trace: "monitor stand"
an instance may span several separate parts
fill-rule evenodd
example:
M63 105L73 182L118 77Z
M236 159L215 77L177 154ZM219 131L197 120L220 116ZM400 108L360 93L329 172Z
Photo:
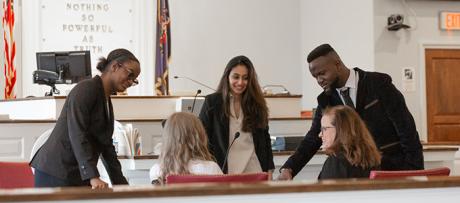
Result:
M56 88L55 84L46 84L51 87L50 91L45 93L45 96L53 96L53 92L55 94L60 94L60 91Z

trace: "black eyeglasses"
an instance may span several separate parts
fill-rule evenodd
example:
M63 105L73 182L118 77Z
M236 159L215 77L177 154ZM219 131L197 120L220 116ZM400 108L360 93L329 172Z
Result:
M133 82L132 86L138 85L139 83L139 82L136 77L133 71L122 64L120 63L118 63L119 67L123 67L125 71L126 70L128 73L128 80L131 80Z

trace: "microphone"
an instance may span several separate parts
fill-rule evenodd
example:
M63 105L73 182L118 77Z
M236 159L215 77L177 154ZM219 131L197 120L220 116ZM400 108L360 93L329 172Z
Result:
M212 88L209 86L195 80L188 77L182 76L174 76L174 79L179 79L181 78L189 80L195 83L207 88L211 90L216 91L214 88Z
M194 113L194 109L197 96L202 92L200 91L202 90L198 89L194 97L193 103L192 106L191 113Z
M240 136L240 132L236 132L234 138L228 148L226 154L222 167L222 170L223 168L225 172L225 168L227 161L229 153L229 151L236 139ZM228 169L227 172L228 174Z

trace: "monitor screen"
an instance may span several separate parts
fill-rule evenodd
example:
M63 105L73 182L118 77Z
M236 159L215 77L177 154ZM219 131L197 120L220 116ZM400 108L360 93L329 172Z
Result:
M56 81L56 84L69 84L76 83L84 79L91 78L91 72L90 51L70 51L68 52L39 52L36 54L37 60L37 70L45 70L55 72L59 75L59 80Z

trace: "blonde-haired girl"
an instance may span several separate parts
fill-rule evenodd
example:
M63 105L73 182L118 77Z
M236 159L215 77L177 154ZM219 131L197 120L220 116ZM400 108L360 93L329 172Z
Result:
M153 166L150 171L150 178L153 183L157 180L161 184L165 183L166 176L172 174L222 174L221 170L208 150L208 141L206 133L200 120L194 115L190 113L180 112L171 115L167 120L164 127L162 135L162 148L159 159L160 163Z

